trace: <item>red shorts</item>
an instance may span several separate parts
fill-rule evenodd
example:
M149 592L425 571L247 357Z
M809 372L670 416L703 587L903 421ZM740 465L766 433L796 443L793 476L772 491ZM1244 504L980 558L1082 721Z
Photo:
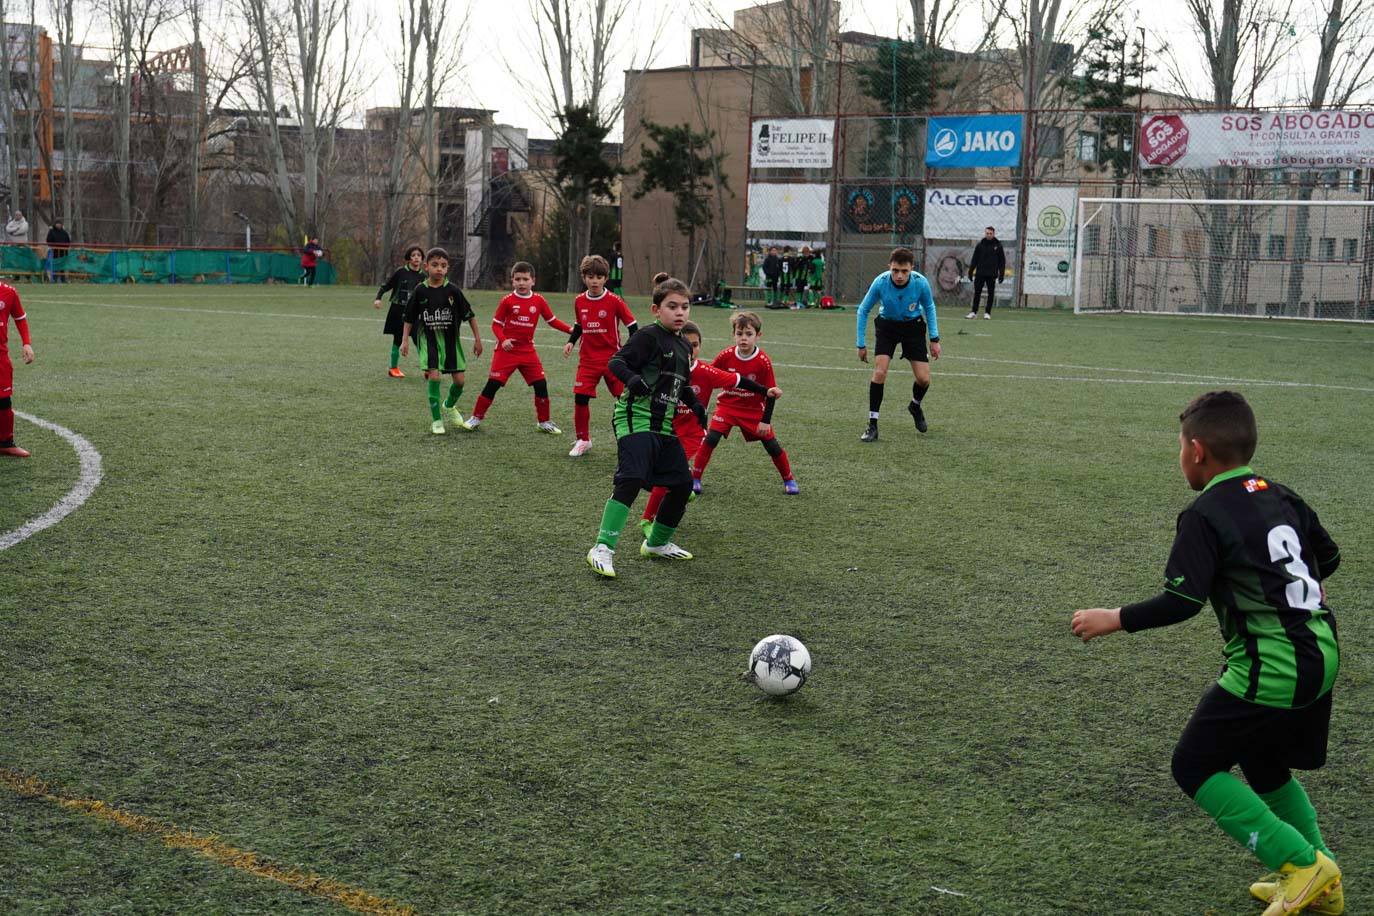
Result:
M577 369L574 387L574 394L593 398L597 397L597 389L600 382L604 379L607 387L613 397L619 397L623 390L624 386L623 382L610 371L606 362L592 363L580 362Z
M12 394L13 368L10 359L6 353L0 352L0 398L9 398Z
M743 416L718 410L712 417L708 426L709 430L717 432L723 437L727 437L733 428L738 427L747 442L752 442L772 438L772 434L766 437L758 435L756 431L758 426L762 421L761 416Z
M519 371L527 384L531 385L545 378L544 370L537 353L532 350L526 351L505 351L498 345L493 356L489 379L497 380L504 385L515 371Z
M700 448L704 443L705 435L704 431L698 429L694 434L686 436L680 435L678 438L681 443L689 463L693 461Z

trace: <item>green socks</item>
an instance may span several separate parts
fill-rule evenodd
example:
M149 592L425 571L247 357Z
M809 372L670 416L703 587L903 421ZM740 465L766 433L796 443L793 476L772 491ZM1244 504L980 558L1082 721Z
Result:
M1293 826L1278 817L1254 791L1230 773L1216 773L1199 788L1194 799L1228 835L1247 848L1268 868L1276 871L1285 863L1307 868L1315 862L1315 847Z
M447 397L444 406L448 408L453 408L456 404L463 390L463 385L456 383L452 383Z
M441 400L440 396L441 384L439 380L427 380L428 400L433 421L441 420L440 409Z
M1302 786L1294 777L1279 789L1259 796L1278 818L1297 829L1306 841L1312 844L1315 849L1335 860L1335 856L1325 844L1317 822L1317 814Z
M622 530L631 511L630 506L610 498L606 504L601 522L597 543L603 544L613 550L615 549Z
M391 346L390 363L390 368L394 369L398 367L400 356L400 347L396 345Z
M670 542L677 528L669 527L656 520L655 521L647 536L646 541L647 545L651 547L660 547Z

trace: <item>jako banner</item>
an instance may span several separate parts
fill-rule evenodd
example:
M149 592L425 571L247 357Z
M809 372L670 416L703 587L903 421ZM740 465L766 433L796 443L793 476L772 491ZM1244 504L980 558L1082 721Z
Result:
M930 167L950 168L975 167L1015 167L1020 165L1023 127L1021 115L981 115L962 117L931 117L928 124L927 137L926 165Z
M759 119L752 122L750 165L753 169L770 168L807 168L828 169L832 167L835 123L834 119Z
M1016 240L1018 197L1018 190L975 188L976 189L930 189L926 191L924 217L924 234L927 239L975 239L983 237L985 227L992 226L1001 240Z
M1225 166L1272 169L1342 168L1374 166L1374 111L1303 111L1255 112L1182 112L1145 116L1141 126L1140 163L1142 168L1211 168Z

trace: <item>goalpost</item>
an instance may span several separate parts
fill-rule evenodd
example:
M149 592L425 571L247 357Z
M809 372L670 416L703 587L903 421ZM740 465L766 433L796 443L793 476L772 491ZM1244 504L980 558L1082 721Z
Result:
M1252 200L1161 198L1079 198L1074 273L1074 313L1130 312L1374 321L1374 200Z

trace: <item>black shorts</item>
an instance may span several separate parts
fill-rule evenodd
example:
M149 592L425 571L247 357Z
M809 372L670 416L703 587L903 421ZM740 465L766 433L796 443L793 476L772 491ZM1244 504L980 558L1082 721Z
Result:
M650 432L641 432L622 436L617 440L618 462L614 480L615 484L639 482L643 487L662 486L670 488L690 486L693 479L685 452L679 439L673 435L666 436Z
M880 317L875 320L876 338L875 356L894 357L899 342L902 350L901 358L916 362L929 362L926 340L926 325L924 320L894 321Z
M386 335L400 335L404 327L405 302L398 299L391 302L386 316L382 333ZM412 337L414 337L414 329L412 329Z
M1326 761L1332 698L1331 691L1306 707L1291 709L1265 706L1238 698L1215 683L1203 696L1179 739L1174 755L1176 776L1181 766L1201 779L1213 773L1224 772L1239 764L1256 791L1273 791L1284 783L1289 769L1310 770L1321 768ZM1254 785L1271 773L1278 785ZM1184 785L1185 790L1194 795L1196 788Z

